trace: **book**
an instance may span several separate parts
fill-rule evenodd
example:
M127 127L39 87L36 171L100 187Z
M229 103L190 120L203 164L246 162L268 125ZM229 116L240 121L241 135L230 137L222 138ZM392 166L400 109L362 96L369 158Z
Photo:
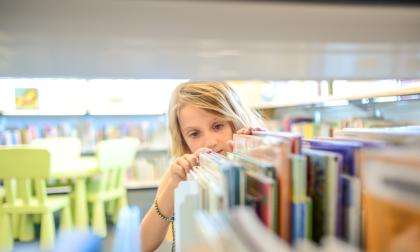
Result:
M252 135L261 136L271 136L290 141L291 149L291 153L296 154L300 154L302 149L302 134L294 132L286 132L258 131L252 131Z
M419 157L420 149L416 147L412 148L405 147L403 148L388 148L384 150L364 150L362 153L362 183L364 187L363 196L365 231L364 229L365 245L366 251L410 251L408 252L420 251L420 155Z
M384 141L391 145L401 146L404 145L420 146L420 132L416 130L413 130L413 127L397 127L393 128L346 128L342 130L336 132L335 136L342 138L347 138L369 140L377 140Z
M175 218L174 222L175 228L175 247L176 251L183 251L189 246L195 243L198 237L198 234L196 229L197 225L194 218L192 218L196 212L200 210L200 205L201 199L200 188L198 182L194 180L181 181L175 190L174 197L174 212Z
M256 199L256 211L258 215L264 224L269 228L275 232L276 228L274 221L275 219L274 214L276 206L274 205L275 201L275 192L277 188L275 186L275 181L271 178L264 175L260 173L251 172L247 172L247 193Z
M307 192L307 166L306 157L303 155L292 155L291 158L291 176L292 182L291 180L292 188L292 201L296 203L298 202L302 202L306 200Z
M290 140L283 137L278 137L271 135L240 135L234 134L233 138L234 144L234 151L269 162L275 166L277 177L277 183L278 187L277 191L279 208L278 211L278 218L279 236L289 242L291 241L291 192L290 163L291 147Z
M355 177L343 174L341 177L343 184L343 219L342 238L350 244L358 248L361 247L361 190L361 186L360 179Z
M275 168L273 165L268 162L239 153L235 152L228 152L226 157L237 162L241 165L240 174L240 185L239 190L241 194L241 203L242 201L242 193L244 193L247 187L246 172L251 172L260 173L274 180L274 186L276 190L274 190L274 208L273 212L274 216L273 215L274 221L274 228L277 232L278 228L277 224L277 216L278 218L277 209L277 187L276 180L277 178ZM251 200L247 201L250 202Z
M241 239L248 251L259 251L263 252L280 251L288 252L292 250L289 245L285 242L280 239L272 232L265 226L260 222L255 213L252 209L245 207L239 207L232 209L229 213L230 222L232 227ZM235 250L230 250L228 251L235 251ZM242 250L236 250L237 252Z
M341 227L339 221L341 214L338 207L339 206L340 192L339 178L341 170L342 156L336 153L318 150L304 149L303 152L308 158L308 195L312 198L313 216L313 228L312 233L314 241L319 242L323 236L332 236L337 235Z
M309 148L313 149L322 150L338 153L342 155L343 161L343 168L342 173L351 175L359 177L360 171L359 163L360 153L359 153L364 144L359 142L353 141L324 140L306 140L304 144L308 144Z
M297 241L306 238L305 235L306 215L306 210L307 210L304 202L293 202L292 205L292 230L291 234L292 244L296 244Z
M199 157L200 161L200 166L207 166L211 167L216 171L221 172L224 176L224 181L225 181L224 185L226 189L228 207L231 207L235 205L239 205L241 201L240 196L241 196L240 191L240 187L239 183L241 182L241 176L243 176L241 170L240 165L234 161L229 159L222 155L217 153L200 153Z
M251 252L248 246L242 241L238 235L238 232L234 229L230 223L231 221L228 213L224 213L210 214L204 211L198 211L194 217L196 220L198 233L200 238L194 246L190 246L183 251L189 252L202 251L238 251Z

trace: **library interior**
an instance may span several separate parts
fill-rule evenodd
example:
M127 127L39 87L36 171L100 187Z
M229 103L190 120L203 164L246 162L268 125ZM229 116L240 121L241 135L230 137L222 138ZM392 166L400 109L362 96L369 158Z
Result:
M93 0L89 1L41 0L0 0L0 251L123 251L164 251L325 252L330 251L367 252L391 251L420 252L420 1L378 1L202 0ZM255 117L259 124L247 119L243 110ZM219 145L223 132L227 132L228 140ZM199 114L185 119L187 112Z

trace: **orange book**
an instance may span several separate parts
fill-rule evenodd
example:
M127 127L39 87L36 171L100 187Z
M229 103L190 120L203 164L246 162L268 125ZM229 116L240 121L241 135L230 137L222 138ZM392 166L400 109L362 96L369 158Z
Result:
M384 150L364 150L361 155L364 213L364 234L366 251L370 252L395 251L416 252L420 251L420 149L393 148Z

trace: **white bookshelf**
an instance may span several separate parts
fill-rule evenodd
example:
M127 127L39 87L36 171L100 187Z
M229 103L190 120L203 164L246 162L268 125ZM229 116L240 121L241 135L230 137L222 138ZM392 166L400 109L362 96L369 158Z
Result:
M149 181L145 181L129 180L125 182L125 186L128 190L133 189L151 189L158 188L160 181L161 180Z
M262 104L258 106L254 106L254 108L259 109L271 109L292 107L304 105L323 104L331 102L358 100L369 98L376 98L398 96L403 96L420 94L420 87L414 87L410 88L404 88L396 90L391 91L387 91L367 92L360 94L356 95L344 96L343 95L337 96L326 96L303 100L293 101L289 101L278 103L268 103Z

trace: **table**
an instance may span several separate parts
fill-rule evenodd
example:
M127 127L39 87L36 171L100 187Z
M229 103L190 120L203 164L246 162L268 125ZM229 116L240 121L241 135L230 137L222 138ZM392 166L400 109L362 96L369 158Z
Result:
M88 218L87 193L86 185L87 183L87 179L94 176L98 173L97 162L95 157L82 157L81 159L70 162L54 165L52 168L51 175L50 177L54 179L66 179L73 180L72 184L73 190L72 194L74 199L73 217L74 223L74 228L81 230L88 230L89 223Z

